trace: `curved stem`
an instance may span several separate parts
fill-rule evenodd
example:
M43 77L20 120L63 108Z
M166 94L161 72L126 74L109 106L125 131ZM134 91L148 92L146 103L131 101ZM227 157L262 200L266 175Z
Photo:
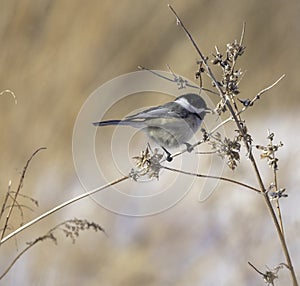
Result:
M167 170L176 172L188 175L204 178L217 179L235 184L239 185L252 190L258 193L260 193L260 190L253 187L244 183L240 182L237 181L229 178L217 176L200 174L196 173L189 172L176 169L170 167L162 166L162 168Z
M68 205L69 205L77 201L82 199L95 193L103 190L109 187L119 183L129 178L128 176L124 176L124 177L118 179L100 187L93 190L77 196L55 207L32 220L20 227L8 235L1 239L0 244L1 245L8 240L27 228L31 226L41 220L54 213Z

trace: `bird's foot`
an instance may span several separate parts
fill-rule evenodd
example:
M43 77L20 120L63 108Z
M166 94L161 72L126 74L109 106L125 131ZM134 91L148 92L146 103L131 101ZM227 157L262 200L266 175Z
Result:
M187 151L187 152L191 153L194 149L194 148L191 144L187 143L183 143L186 145Z
M169 163L170 162L173 160L172 155L165 147L161 146L164 151L166 154L166 159Z

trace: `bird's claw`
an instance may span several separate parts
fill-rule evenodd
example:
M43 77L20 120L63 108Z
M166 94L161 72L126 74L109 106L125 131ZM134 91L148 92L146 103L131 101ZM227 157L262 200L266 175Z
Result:
M164 151L166 154L166 160L169 162L171 162L173 159L171 154L167 149L162 146L161 146Z
M187 143L183 143L186 145L187 151L187 152L191 153L194 149L194 148L191 144Z

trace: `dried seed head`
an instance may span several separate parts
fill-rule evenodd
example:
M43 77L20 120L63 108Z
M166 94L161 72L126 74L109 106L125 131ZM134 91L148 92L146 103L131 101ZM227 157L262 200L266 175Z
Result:
M209 144L211 145L213 150L222 158L226 158L227 160L227 164L230 169L233 170L237 167L237 163L239 162L240 158L240 154L239 154L241 146L238 137L235 137L232 141L231 139L226 137L222 140L221 134L217 132L215 135L211 136L209 140Z
M146 177L150 179L154 178L159 179L159 174L161 167L160 163L163 157L163 154L158 152L157 148L154 149L154 152L150 151L149 147L147 147L145 151L143 149L140 156L133 157L136 161L136 168L131 170L130 174L129 175L133 180L138 181L138 179L143 178L141 177Z

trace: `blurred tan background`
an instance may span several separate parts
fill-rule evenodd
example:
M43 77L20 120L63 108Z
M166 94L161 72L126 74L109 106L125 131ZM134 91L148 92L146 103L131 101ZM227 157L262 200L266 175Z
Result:
M100 85L121 74L136 71L138 65L165 70L168 63L176 73L192 79L196 70L197 55L184 33L180 30L167 6L168 1L149 0L101 1L66 0L56 1L0 1L0 61L1 67L0 90L11 89L19 99L16 106L11 96L0 96L1 132L0 188L2 201L10 179L15 189L24 164L34 150L43 146L49 148L37 156L32 163L25 180L23 192L39 200L40 207L33 212L25 210L25 219L31 219L61 202L83 192L74 168L72 158L72 131L79 110L91 92ZM204 203L197 203L197 183L187 197L174 207L163 213L154 216L139 218L121 216L102 209L91 200L87 199L67 208L24 232L1 248L1 271L12 260L17 250L64 219L76 217L96 221L104 227L109 236L87 232L81 234L74 246L60 234L58 247L49 241L37 246L23 256L0 284L5 285L162 285L264 285L261 279L246 263L250 261L262 270L284 261L269 215L260 197L232 186L221 184L213 196ZM282 203L287 238L296 269L300 269L299 215L298 211L299 151L298 142L299 98L300 2L296 0L286 1L174 1L170 2L184 21L205 54L209 55L215 45L222 47L240 36L243 20L247 23L245 39L246 53L239 62L242 69L247 71L240 86L243 98L252 98L258 91L272 83L282 74L287 74L285 80L263 97L256 109L250 110L247 115L257 143L263 143L267 127L276 133L276 139L284 141L285 147L280 153L280 183L288 188L291 197ZM245 162L235 173L227 171L223 175L241 177L245 181L256 183ZM285 272L280 272L278 285L288 285L289 281ZM262 164L267 184L271 182L270 170Z

